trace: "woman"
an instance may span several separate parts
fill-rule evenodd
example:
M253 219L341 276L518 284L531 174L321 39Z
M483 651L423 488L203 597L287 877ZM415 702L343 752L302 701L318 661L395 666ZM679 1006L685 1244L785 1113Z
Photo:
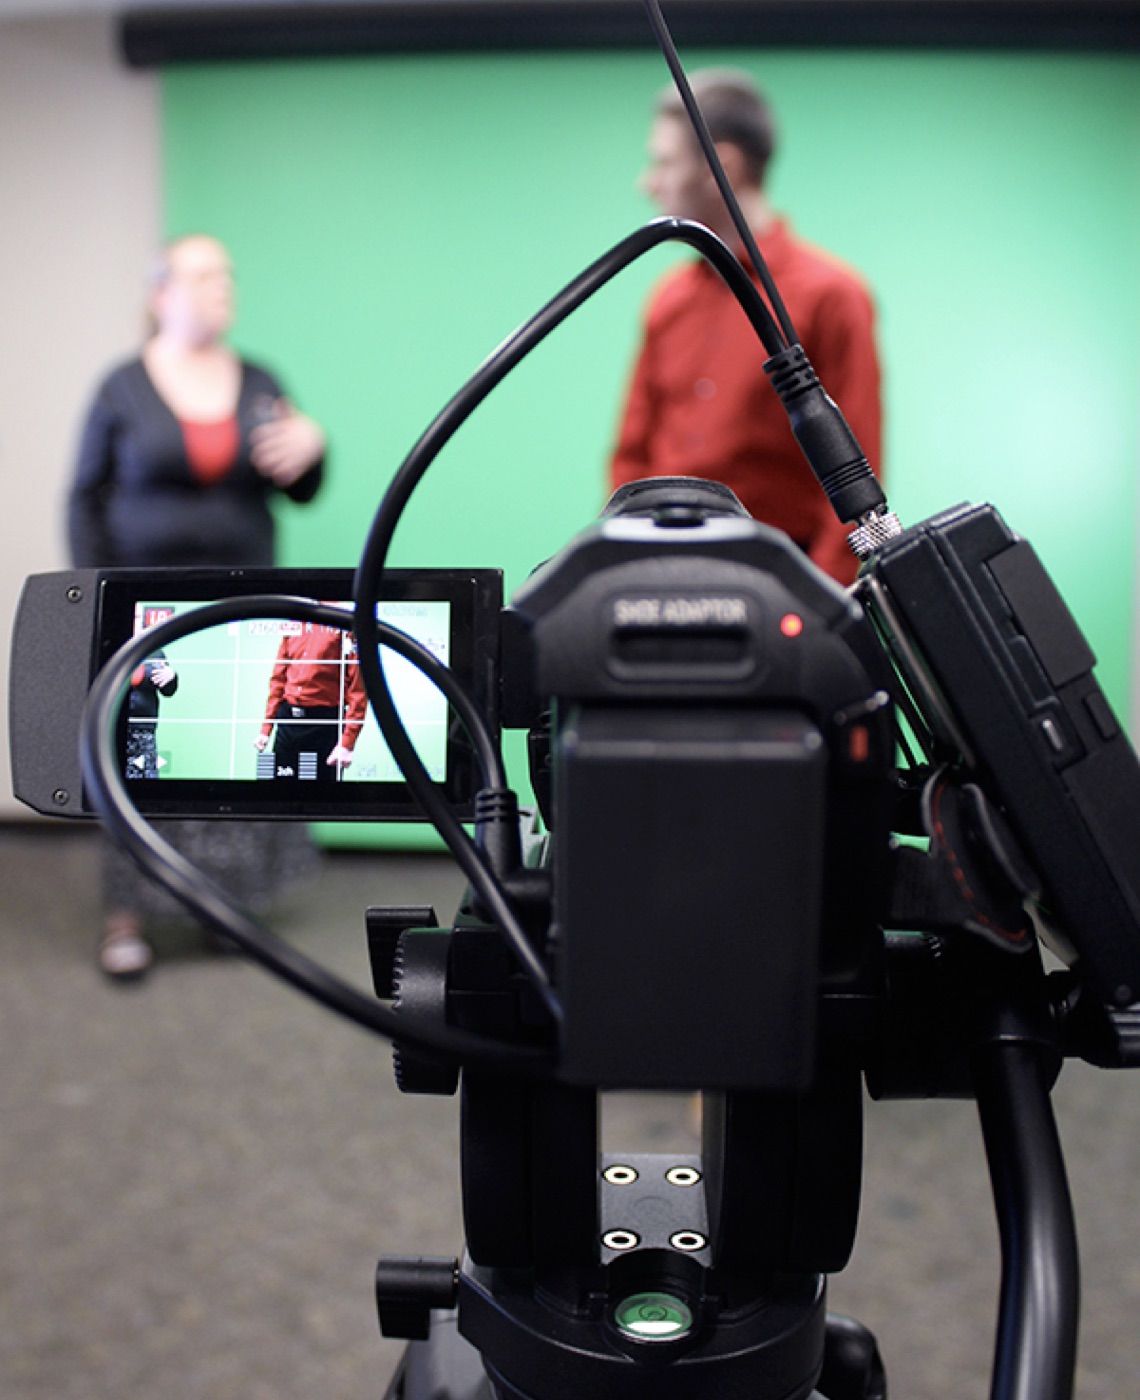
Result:
M270 372L240 358L225 340L234 321L234 279L229 253L217 239L196 233L167 243L152 272L147 294L152 331L138 356L114 369L99 387L83 429L68 517L72 561L77 567L266 566L274 563L274 525L269 501L280 492L299 504L311 500L321 485L326 443L321 426L295 410ZM212 873L242 899L264 903L287 871L298 869L298 841L311 851L302 830L253 824L177 823L172 834L191 860L213 864ZM121 856L112 852L105 875L106 912L98 959L103 972L116 979L137 978L147 971L154 955L144 935L143 914L162 917L161 891L143 882Z

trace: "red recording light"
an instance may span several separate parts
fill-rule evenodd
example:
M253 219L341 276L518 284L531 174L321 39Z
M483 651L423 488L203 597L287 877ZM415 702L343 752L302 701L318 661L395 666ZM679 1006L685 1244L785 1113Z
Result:
M780 619L779 629L783 635L790 638L797 637L802 633L804 627L803 618L794 613L787 613Z

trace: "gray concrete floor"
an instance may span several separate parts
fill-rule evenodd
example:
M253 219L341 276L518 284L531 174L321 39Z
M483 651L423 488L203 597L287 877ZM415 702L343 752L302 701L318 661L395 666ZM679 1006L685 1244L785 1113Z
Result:
M371 1276L379 1252L456 1253L461 1248L455 1101L403 1098L392 1085L387 1048L240 960L207 955L195 931L168 931L153 976L136 988L109 987L93 969L98 909L95 833L71 827L0 828L0 1398L17 1400L371 1400L382 1395L401 1348L377 1334ZM997 1242L981 1143L970 1104L870 1104L863 1214L854 1261L832 1284L831 1305L862 1318L879 1336L896 1400L963 1400L986 1397L998 1283ZM1055 1095L1082 1236L1085 1306L1078 1390L1079 1400L1124 1400L1140 1389L1140 1074L1111 1073L1067 1065ZM462 881L441 858L360 854L330 855L321 878L280 914L276 927L309 952L366 985L361 912L371 902L430 902L450 914ZM652 1142L661 1108L652 1102L632 1105L633 1130Z

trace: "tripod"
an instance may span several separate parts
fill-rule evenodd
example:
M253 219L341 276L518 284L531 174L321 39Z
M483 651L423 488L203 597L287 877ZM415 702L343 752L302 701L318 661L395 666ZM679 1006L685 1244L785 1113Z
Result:
M1079 1305L1079 1264L1066 1176L1048 1094L1060 1064L1054 990L1035 952L1015 958L970 939L885 936L879 993L823 997L820 1064L810 1089L795 1094L737 1091L704 1093L700 1154L599 1154L596 1091L557 1084L521 1084L475 1073L464 1076L462 1168L467 1254L464 1260L382 1259L376 1281L383 1331L413 1339L388 1392L388 1400L641 1400L883 1400L887 1383L873 1336L857 1322L827 1314L825 1276L843 1269L853 1245L860 1192L863 1072L876 1096L972 1095L977 1100L997 1209L1004 1267L991 1400L1068 1400L1072 1393ZM429 1066L404 1067L403 1088L440 1091Z

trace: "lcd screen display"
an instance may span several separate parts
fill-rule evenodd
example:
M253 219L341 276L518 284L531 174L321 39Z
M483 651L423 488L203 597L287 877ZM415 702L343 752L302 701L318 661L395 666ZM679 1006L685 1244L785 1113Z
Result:
M309 620L250 616L193 633L156 648L133 672L120 724L122 771L141 810L158 813L378 818L419 816L368 703L353 633ZM376 616L420 643L466 685L495 725L494 649L501 584L495 571L430 571L389 575ZM122 642L217 598L274 592L346 606L352 579L339 571L245 573L231 588L197 570L143 579L120 572L104 579L99 648L107 656ZM432 780L439 783L457 810L465 808L474 789L470 746L442 694L415 665L386 647L381 660L401 720Z

